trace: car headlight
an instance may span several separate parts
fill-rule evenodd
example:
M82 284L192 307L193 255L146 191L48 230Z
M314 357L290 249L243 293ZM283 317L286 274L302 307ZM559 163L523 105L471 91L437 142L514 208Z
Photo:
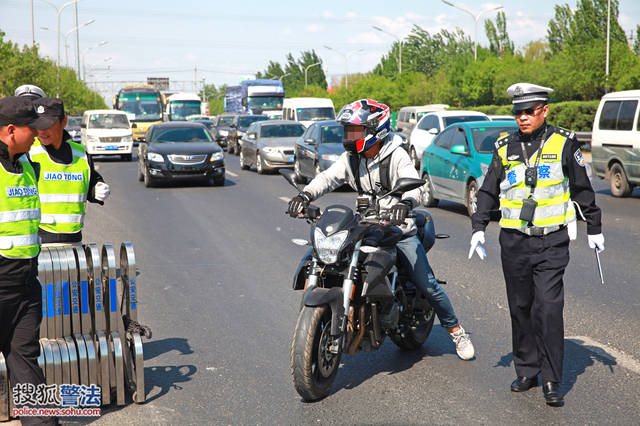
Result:
M221 136L228 136L229 133L228 130L219 130L218 133Z
M488 171L489 165L488 165L484 163L480 163L480 167L482 172L483 177L484 176L486 175Z
M125 136L121 138L121 142L124 143L132 143L133 141L133 139L131 135L127 136Z
M276 148L270 147L265 147L261 150L267 153L276 153L280 151Z
M210 162L219 161L219 160L223 160L224 156L222 152L215 152L217 153L213 153L210 158Z
M100 143L100 138L97 136L88 136L87 142L88 141L90 143Z
M332 264L337 262L340 249L344 243L348 236L348 230L344 230L336 233L328 237L324 235L320 228L316 227L314 231L314 246L320 260L326 264Z
M155 162L163 163L164 161L164 159L162 155L157 153L152 152L148 152L147 155L147 157L148 161Z

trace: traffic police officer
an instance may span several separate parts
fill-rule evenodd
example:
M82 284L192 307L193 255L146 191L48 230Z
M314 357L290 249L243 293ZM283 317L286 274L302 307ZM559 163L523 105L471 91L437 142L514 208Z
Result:
M502 214L500 235L501 255L512 324L513 358L517 377L510 387L513 392L525 391L538 384L538 373L542 374L543 392L547 405L563 406L563 396L559 388L561 382L564 344L563 313L563 273L569 261L569 239L575 239L576 204L581 217L586 218L589 247L604 251L604 238L601 232L601 212L595 202L595 195L586 172L584 161L575 133L547 124L548 107L547 103L552 89L527 83L519 83L508 87L507 94L511 97L519 131L498 140L494 154L478 196L477 212L471 217L473 230L469 259L475 251L484 260L484 231L490 219L490 211L499 205Z
M43 373L36 360L40 353L39 332L42 315L42 296L41 287L36 278L37 270L37 257L39 253L38 230L40 218L40 202L38 197L36 172L25 155L33 142L36 129L46 129L54 122L50 118L38 116L30 99L19 97L5 97L0 100L0 195L0 350L5 358L10 380L13 385L30 383L35 386L45 383ZM57 424L56 418L22 417L22 424Z
M67 120L62 99L48 97L33 100L35 107L42 116L49 117L55 122L49 129L38 130L38 137L28 153L32 161L40 164L40 178L38 184L42 213L39 232L43 244L49 245L62 244L80 244L82 240L81 233L87 201L103 204L110 192L109 186L105 183L101 175L94 170L93 164L82 145L72 142L69 134L64 130Z

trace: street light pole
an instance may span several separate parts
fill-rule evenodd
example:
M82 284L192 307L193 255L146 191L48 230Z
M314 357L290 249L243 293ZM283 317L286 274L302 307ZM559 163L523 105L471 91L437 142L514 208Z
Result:
M88 51L93 49L104 45L108 43L108 41L102 41L97 44L93 46L89 47L83 51L81 55L82 59L83 77L83 81L86 81L86 69L85 58L84 60L85 55Z
M286 73L284 74L277 79L280 81L282 81L283 78L290 75L292 73Z
M96 21L94 20L96 19L90 19L90 20L80 25L78 25L73 28L66 33L65 33L64 37L65 55L65 62L67 67L69 66L68 49L67 39L70 34L74 31L76 31L76 39L80 28L84 27Z
M305 88L306 88L308 83L307 82L307 75L308 69L312 67L317 65L321 65L321 62L317 62L317 63L312 64L306 67L305 68Z
M346 54L324 44L324 48L331 50L335 52L344 57L345 61L346 74L345 75L345 86L348 91L348 78L349 74L348 63L348 59L351 55L364 51L364 49L360 49L353 51L350 52Z
M371 27L376 30L386 34L389 35L397 40L399 49L398 69L398 74L401 75L402 71L402 42L400 38L394 34L391 33L375 25Z
M502 6L498 6L481 12L479 14L475 15L470 11L466 9L456 5L446 0L442 0L442 2L450 6L451 6L471 15L475 22L475 26L474 35L475 39L474 46L474 60L477 60L477 55L478 33L478 22L481 16L486 13L493 11L499 10L504 8Z
M609 92L608 91L609 65L610 45L610 0L608 0L607 15L607 25L606 48L606 53L605 76L605 93Z
M59 8L55 4L48 0L40 0L52 6L56 10L57 14L57 24L58 28L57 33L57 66L60 67L60 61L61 39L60 41L61 36L60 32L61 26L61 12L67 7L81 0L72 0L64 4Z

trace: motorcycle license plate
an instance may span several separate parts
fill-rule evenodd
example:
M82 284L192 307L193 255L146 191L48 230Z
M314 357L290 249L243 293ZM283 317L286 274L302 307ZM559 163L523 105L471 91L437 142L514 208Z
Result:
M294 155L290 155L288 161L289 162L291 163L294 162Z
M109 145L105 146L105 149L108 150L117 150L118 148L118 146L116 145Z

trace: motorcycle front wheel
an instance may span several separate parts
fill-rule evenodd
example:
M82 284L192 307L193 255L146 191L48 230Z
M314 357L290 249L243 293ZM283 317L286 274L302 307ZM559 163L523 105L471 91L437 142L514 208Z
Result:
M295 389L305 401L313 401L323 398L328 395L333 382L337 374L342 353L334 354L329 349L331 342L330 334L331 326L331 309L325 305L318 307L312 307L304 306L299 315L295 329L291 347L290 362L291 373Z

